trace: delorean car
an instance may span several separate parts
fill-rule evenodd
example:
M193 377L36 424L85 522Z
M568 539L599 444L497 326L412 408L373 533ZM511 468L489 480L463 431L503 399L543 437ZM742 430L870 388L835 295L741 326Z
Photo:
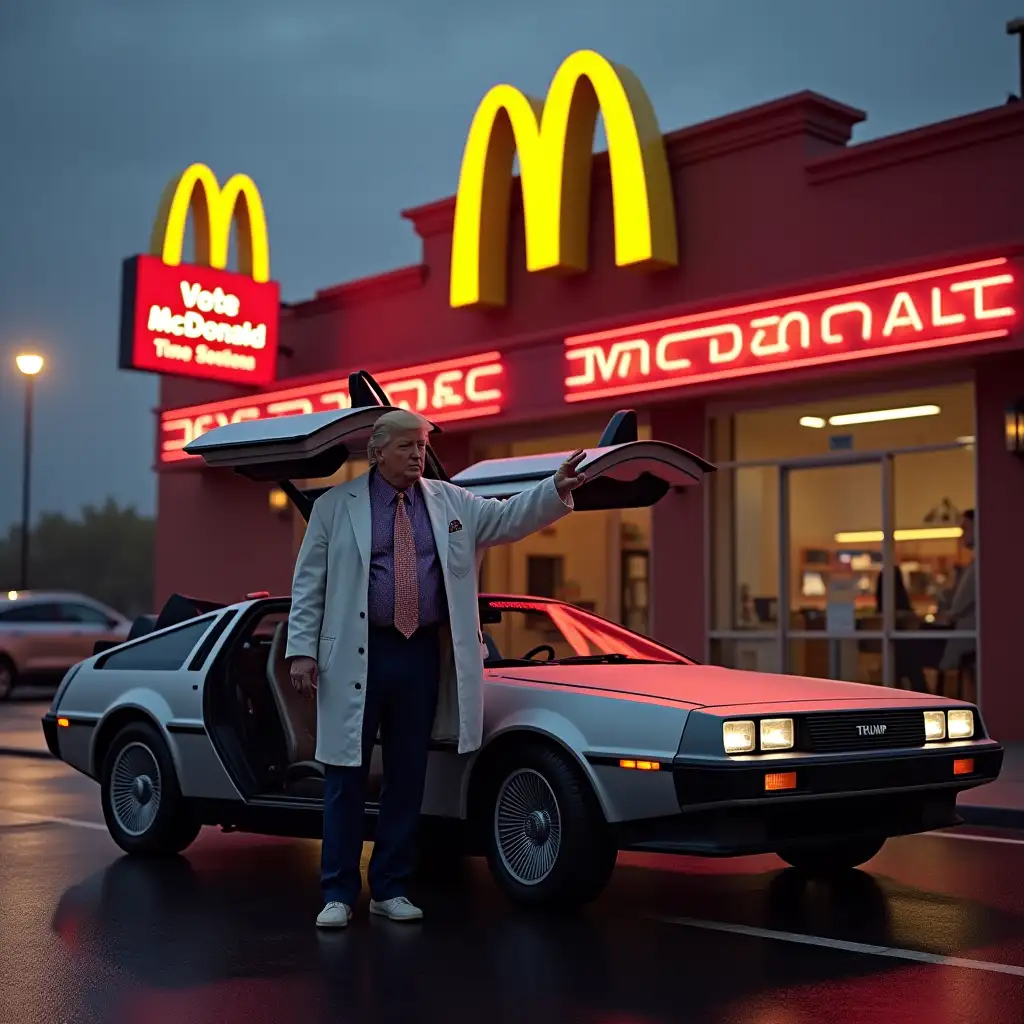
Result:
M500 887L514 901L529 905L578 905L597 897L611 877L619 849L725 857L770 852L810 875L847 871L874 858L888 838L958 825L957 795L998 777L1004 751L988 734L977 706L892 688L712 667L570 603L527 595L484 594L478 603L485 672L485 728L482 749L466 756L440 744L431 750L422 821L425 853L484 855ZM245 832L316 838L322 827L323 766L315 761L316 705L291 689L285 657L290 598L260 593L226 606L174 595L155 619L138 620L127 642L105 646L67 672L42 723L50 752L99 783L103 814L113 840L130 855L174 854L189 846L205 824ZM368 373L350 377L353 408L221 426L194 440L186 449L214 466L281 486L307 520L319 491L301 490L293 481L325 479L361 450L387 398ZM652 506L673 489L696 488L714 467L673 444L638 439L634 412L618 412L581 466L588 480L574 495L576 511ZM503 500L555 472L565 453L479 462L450 479L485 498ZM372 839L380 792L380 746L371 767L365 834ZM427 475L447 480L444 468L428 448Z

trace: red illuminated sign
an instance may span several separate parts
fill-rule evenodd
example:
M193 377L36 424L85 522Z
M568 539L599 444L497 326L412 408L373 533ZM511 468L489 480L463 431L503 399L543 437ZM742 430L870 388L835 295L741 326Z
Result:
M1004 257L786 298L567 338L564 343L567 365L565 400L574 402L737 377L996 339L1007 336L1017 323L1018 281L1016 271Z
M414 409L438 423L494 415L502 410L503 365L499 353L490 352L468 357L373 374L395 406ZM159 440L159 461L164 464L192 460L182 449L194 439L214 427L236 422L346 408L350 406L347 378L247 397L164 411L160 415Z
M120 358L120 368L221 381L238 385L263 386L275 380L278 345L279 285L272 281L258 282L249 276L221 269L189 264L167 265L158 256L140 255L124 261Z

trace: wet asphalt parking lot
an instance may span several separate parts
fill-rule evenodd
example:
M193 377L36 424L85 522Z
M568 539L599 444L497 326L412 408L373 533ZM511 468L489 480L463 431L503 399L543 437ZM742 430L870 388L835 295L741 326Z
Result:
M183 857L164 862L142 862L123 856L104 831L95 784L51 759L2 756L0 768L0 1023L107 1024L438 1021L445 1024L714 1022L777 1024L916 1022L1024 1023L1024 833L970 830L893 840L867 868L836 884L806 883L771 856L722 861L625 854L605 895L580 914L551 916L522 913L503 901L481 860L451 865L421 879L415 894L427 912L423 924L403 925L368 917L364 903L347 931L324 934L312 925L319 906L318 843L205 831Z

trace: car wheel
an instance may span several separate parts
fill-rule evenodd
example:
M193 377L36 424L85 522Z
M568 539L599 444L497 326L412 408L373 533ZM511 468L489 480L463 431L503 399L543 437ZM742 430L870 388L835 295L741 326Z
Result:
M116 735L105 755L101 777L101 800L104 817L110 834L119 847L130 854L149 855L167 855L181 853L197 836L202 826L190 813L179 787L175 769L165 742L157 730L149 723L137 722L126 726Z
M803 873L816 876L826 876L851 870L869 861L879 853L885 842L885 838L871 838L844 842L830 842L787 848L777 851L780 858Z
M618 853L600 807L587 779L566 754L543 746L526 746L505 759L494 775L488 798L484 804L487 824L487 856L491 872L506 895L516 903L537 907L575 907L595 899L609 882Z
M0 701L8 699L15 688L17 674L13 662L5 656L0 656Z

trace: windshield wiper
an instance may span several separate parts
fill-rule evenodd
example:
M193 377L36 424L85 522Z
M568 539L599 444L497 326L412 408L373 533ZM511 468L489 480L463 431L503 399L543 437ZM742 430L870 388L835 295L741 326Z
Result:
M618 653L607 653L598 655L578 656L571 656L555 660L550 663L565 664L586 664L617 663L660 663L653 659L638 658Z

